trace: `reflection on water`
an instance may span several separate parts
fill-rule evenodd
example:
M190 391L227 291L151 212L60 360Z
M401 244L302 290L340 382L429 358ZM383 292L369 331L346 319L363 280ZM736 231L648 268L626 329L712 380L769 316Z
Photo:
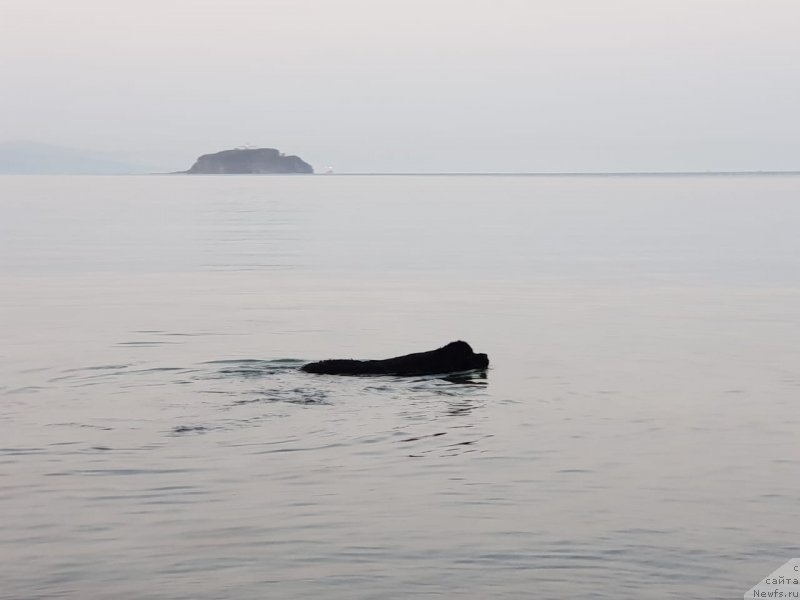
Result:
M332 598L638 598L735 597L798 551L791 519L798 495L796 442L800 312L797 177L635 178L142 178L0 178L0 561L3 565L0 598ZM437 377L339 377L304 374L298 366L325 357L381 358L437 347L460 338L490 353L490 370Z

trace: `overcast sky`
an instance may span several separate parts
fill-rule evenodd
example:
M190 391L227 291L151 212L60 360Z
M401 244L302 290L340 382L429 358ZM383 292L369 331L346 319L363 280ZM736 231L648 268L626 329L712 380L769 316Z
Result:
M330 164L339 172L779 170L800 168L800 3L796 0L39 0L0 0L0 140L25 139L113 152L121 157L173 169L187 168L197 155L248 143L300 155L320 170Z

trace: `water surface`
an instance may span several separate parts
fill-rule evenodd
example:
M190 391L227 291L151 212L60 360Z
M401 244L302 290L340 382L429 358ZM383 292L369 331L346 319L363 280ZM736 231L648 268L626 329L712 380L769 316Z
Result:
M796 523L800 374L800 203L800 176L673 177L2 177L0 185L0 598L410 598L735 598L798 551ZM377 358L436 347L463 338L493 361L486 376L456 381L439 378L341 378L303 374L295 368L307 360L334 357Z

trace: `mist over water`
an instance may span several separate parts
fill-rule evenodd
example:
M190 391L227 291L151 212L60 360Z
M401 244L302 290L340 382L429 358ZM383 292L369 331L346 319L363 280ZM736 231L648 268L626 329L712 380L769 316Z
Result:
M800 176L460 177L227 177L0 177L0 598L258 598L271 597L376 598L439 597L636 598L736 597L799 551L792 516L796 506L800 308ZM431 349L460 338L491 357L490 371L466 379L314 376L297 371L299 364L323 358L377 358Z

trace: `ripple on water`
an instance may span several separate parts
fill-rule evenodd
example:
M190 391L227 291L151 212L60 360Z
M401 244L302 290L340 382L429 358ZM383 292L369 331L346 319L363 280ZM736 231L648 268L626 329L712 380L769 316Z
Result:
M22 456L47 453L47 449L39 447L12 447L8 448L0 448L0 455L18 456Z
M153 408L164 405L159 388L205 382L204 389L190 390L180 395L170 394L169 412L175 420L160 431L170 437L184 437L263 426L268 422L294 415L291 406L303 408L328 407L342 403L369 404L383 395L379 411L394 410L398 401L403 401L399 416L419 428L432 417L430 410L434 406L436 416L465 416L481 406L486 389L486 372L469 372L447 376L437 375L411 378L391 376L356 377L311 376L300 371L299 367L307 361L293 358L266 359L240 358L213 360L186 366L147 365L140 363L104 363L64 370L58 380L60 385L78 388L90 385L107 387L110 394L119 394L121 390L132 390L140 399L148 398ZM94 412L90 419L54 422L46 425L107 432L118 429L112 420ZM137 430L149 430L151 423L163 422L165 413L160 411L143 420ZM107 438L98 438L88 433L81 441L99 448L107 448ZM456 440L449 443L450 450L474 446L474 441ZM447 434L443 431L439 433L422 432L405 438L419 440ZM210 394L219 398L198 402L198 394ZM216 407L216 411L202 410L202 417L197 419L199 406ZM439 451L438 447L419 449L418 455ZM365 416L376 410L371 407Z
M172 428L172 433L180 435L183 434L200 434L205 433L220 428L197 425L180 425Z
M45 476L58 477L70 477L75 475L92 477L119 476L166 475L174 475L200 472L203 469L190 467L183 468L115 468L93 469L80 469L72 471L63 471L44 473Z
M54 427L72 427L84 429L92 429L102 431L110 431L114 429L108 426L102 425L97 425L89 423L71 422L59 422L57 423L53 423L47 424L47 426Z
M103 370L121 370L127 368L132 365L128 364L104 364L100 365L78 368L80 369L68 369L64 371L69 373L74 372L94 371Z
M125 346L136 347L153 347L165 345L179 343L175 342L163 340L145 340L141 341L135 340L133 341L126 341L117 343L116 346L127 347Z
M209 361L201 364L214 366L215 370L205 374L203 378L217 378L234 377L253 378L274 375L294 370L306 362L302 360L285 358L272 360L254 359L237 359Z
M280 402L299 405L315 405L330 404L328 392L322 389L309 387L295 387L286 389L276 388L264 389L259 392L259 397L248 399L242 399L233 401L232 405L240 405L258 403L269 403Z
M8 389L3 392L5 395L28 394L35 394L48 389L48 387L35 385L31 385L29 386L24 386L13 388Z

